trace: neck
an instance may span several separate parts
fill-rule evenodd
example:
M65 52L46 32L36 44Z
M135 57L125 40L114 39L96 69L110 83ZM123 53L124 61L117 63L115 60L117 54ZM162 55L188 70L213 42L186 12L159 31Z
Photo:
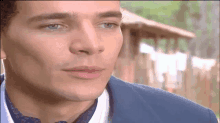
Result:
M42 121L40 122L49 123L60 121L64 121L71 122L75 121L78 117L90 107L91 107L94 102L94 100L86 101L71 101L64 98L59 98L54 95L54 96L48 92L43 92L40 90L36 90L34 89L30 86L22 84L23 83L22 81L18 79L13 79L17 77L14 77L10 76L10 78L7 74L6 90L11 101L16 108L25 116L35 117L40 119Z

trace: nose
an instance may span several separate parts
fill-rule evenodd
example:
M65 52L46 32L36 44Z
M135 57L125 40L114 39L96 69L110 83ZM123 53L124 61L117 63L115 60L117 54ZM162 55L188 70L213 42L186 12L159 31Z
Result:
M73 53L78 55L83 54L91 55L96 54L102 53L104 50L103 42L102 41L99 37L100 37L97 33L93 25L88 21L84 21L86 22L83 22L81 26L80 25L78 32L77 30L77 35L73 35L78 37L73 37L73 39L70 47L70 51Z

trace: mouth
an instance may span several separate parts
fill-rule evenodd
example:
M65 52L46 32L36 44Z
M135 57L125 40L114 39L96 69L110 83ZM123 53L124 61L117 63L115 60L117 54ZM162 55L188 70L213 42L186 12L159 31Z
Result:
M88 67L90 66L80 66L78 67L70 68L68 69L64 69L65 72L71 76L75 78L84 79L94 79L100 77L104 69L100 67L94 66Z

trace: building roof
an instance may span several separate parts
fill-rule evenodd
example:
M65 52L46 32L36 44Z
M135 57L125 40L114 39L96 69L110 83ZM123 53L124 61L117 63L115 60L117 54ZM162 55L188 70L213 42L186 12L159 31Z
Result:
M193 33L189 31L175 27L168 25L164 24L151 20L146 19L131 12L123 8L121 8L121 10L123 17L122 21L122 25L126 25L128 26L135 25L134 28L142 28L144 30L145 30L144 28L150 28L147 31L154 34L161 33L158 35L169 35L169 37L181 37L189 39L194 38L197 36ZM137 26L138 25L140 26Z

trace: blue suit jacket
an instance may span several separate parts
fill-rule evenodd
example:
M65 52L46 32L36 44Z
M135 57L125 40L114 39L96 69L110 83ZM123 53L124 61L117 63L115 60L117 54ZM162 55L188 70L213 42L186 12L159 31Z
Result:
M109 82L109 88L112 92L111 97L113 101L113 112L112 123L217 123L217 119L213 111L200 105L193 102L183 97L167 92L163 90L154 88L144 85L127 83L123 81L112 76Z
M154 88L144 85L128 83L121 80L111 75L107 88L110 96L111 105L110 114L110 118L112 123L217 123L217 119L213 111L200 105L193 102L183 97L167 92L163 90Z

